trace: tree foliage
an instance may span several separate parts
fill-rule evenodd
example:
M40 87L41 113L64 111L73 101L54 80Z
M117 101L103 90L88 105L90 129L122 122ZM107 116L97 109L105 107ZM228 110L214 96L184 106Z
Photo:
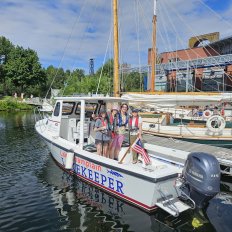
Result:
M22 47L13 45L9 40L4 37L0 37L0 55L5 55L6 58L4 63L0 65L0 93L4 93L4 95L11 95L15 92L20 93L24 93L26 97L32 95L42 97L49 96L51 88L56 89L60 89L62 94L66 95L94 93L105 94L113 94L113 75L114 71L113 64L113 60L109 59L103 66L98 69L94 75L86 75L83 69L65 70L62 68L57 68L51 65L45 69L41 67L40 61L36 52L29 48L25 49ZM140 91L142 88L142 76L136 72L131 73L121 74L120 81L121 79L121 91Z
M21 92L27 92L28 87L43 83L45 80L45 73L42 68L39 62L38 56L37 55L33 50L29 49L24 49L21 47L17 46L14 50L13 48L9 54L9 57L4 68L6 77L7 79L8 77L16 88L15 87L16 92L17 90Z
M0 72L1 77L0 82L2 91L5 94L12 95L15 91L28 94L30 89L32 95L33 91L43 86L46 79L46 75L40 64L38 56L36 52L29 48L25 49L19 46L14 46L9 40L4 37L0 37L0 45L1 43L0 55L5 55L6 58L4 63L1 66L1 74ZM31 88L35 86L38 88Z

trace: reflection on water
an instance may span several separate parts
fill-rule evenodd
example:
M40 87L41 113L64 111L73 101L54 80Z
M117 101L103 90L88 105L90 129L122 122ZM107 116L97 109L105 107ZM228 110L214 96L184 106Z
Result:
M227 179L222 185L222 190L227 193L221 194L211 201L206 212L190 212L182 214L179 218L175 218L159 209L150 215L80 180L69 175L58 167L50 156L46 147L39 139L34 130L34 126L33 115L25 113L14 114L0 114L0 120L2 127L0 127L0 143L1 147L0 160L0 231L103 231L158 231L162 232L177 231L209 231L207 232L220 231L227 232L231 225L230 221L232 209L230 184Z

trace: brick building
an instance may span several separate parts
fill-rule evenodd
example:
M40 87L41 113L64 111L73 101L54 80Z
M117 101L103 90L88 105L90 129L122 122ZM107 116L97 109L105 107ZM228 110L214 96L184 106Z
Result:
M190 48L175 51L165 52L157 55L156 82L156 91L228 91L232 91L232 37L221 39L219 39L219 33L212 33L190 38L189 43ZM205 46L198 47L201 41L208 40L208 37L211 42ZM151 65L151 48L148 51L148 64Z

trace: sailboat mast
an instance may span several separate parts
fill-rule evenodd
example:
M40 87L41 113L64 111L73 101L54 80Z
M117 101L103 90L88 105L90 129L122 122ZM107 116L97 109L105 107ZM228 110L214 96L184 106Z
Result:
M157 13L157 0L154 0L154 8L153 23L152 42L151 59L151 86L150 91L153 92L155 91L155 82L156 66L156 35Z
M117 0L113 0L113 6L114 24L114 82L113 80L114 88L114 95L115 97L119 97L120 95L119 86L119 52L118 35L118 2Z

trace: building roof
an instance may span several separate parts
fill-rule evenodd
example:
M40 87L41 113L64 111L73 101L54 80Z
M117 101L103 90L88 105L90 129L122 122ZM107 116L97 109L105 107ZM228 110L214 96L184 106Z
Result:
M213 42L208 44L207 46L220 46L224 45L228 43L232 43L232 36L227 36L229 37L226 37L217 41Z

